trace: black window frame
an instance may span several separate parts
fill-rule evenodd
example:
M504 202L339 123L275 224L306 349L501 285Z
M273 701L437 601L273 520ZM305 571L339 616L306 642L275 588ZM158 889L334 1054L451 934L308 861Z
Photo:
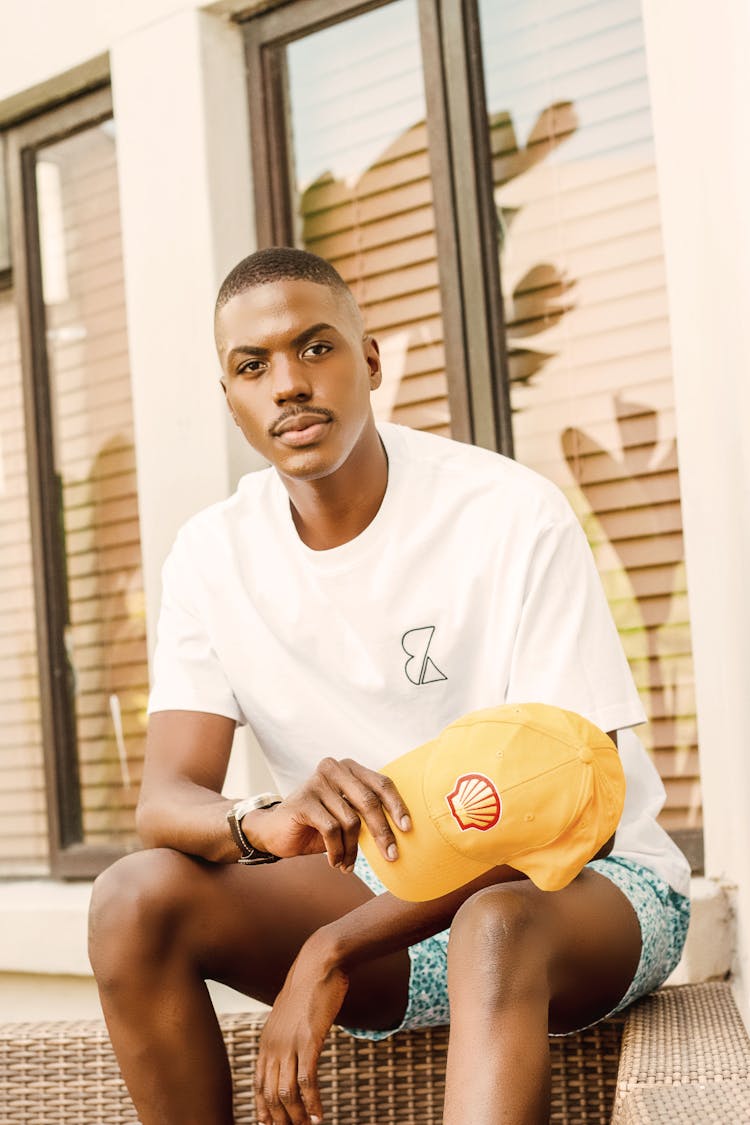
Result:
M417 0L427 106L427 134L433 184L444 339L452 431L455 437L514 457L505 326L499 262L498 225L494 199L478 0ZM289 139L284 48L295 40L383 6L395 0L298 0L242 19L246 57L257 246L294 245L293 168ZM689 859L693 873L704 872L703 833L701 828L672 829L669 833Z
M430 111L427 126L434 195L440 286L452 428L456 437L513 456L513 447L497 229L486 118L479 17L477 0L417 0L425 86ZM4 134L12 269L0 272L0 286L13 285L19 319L27 453L47 805L50 872L54 878L91 878L124 853L122 848L83 844L74 703L68 686L64 633L66 618L66 573L58 488L52 452L52 430L36 201L35 150L112 117L111 90L106 84L8 128ZM292 41L387 4L394 0L300 0L241 19L246 53L257 245L293 244L291 158L288 142L284 48ZM685 828L670 833L690 858L694 872L703 871L703 830Z
M24 405L35 606L47 815L50 875L60 878L91 878L124 853L123 847L84 844L74 698L65 643L67 616L67 577L60 480L55 471L52 413L40 251L36 180L36 151L113 117L111 89L106 85L10 128L5 134L14 297L18 313Z
M426 100L430 108L426 123L432 177L445 354L452 433L456 438L513 456L513 449L499 262L497 221L492 192L491 159L488 130L480 112L485 100L476 0L417 0ZM300 0L251 17L242 22L246 55L257 246L294 245L293 168L287 125L285 47L294 40L394 2L387 0Z
M12 288L12 260L10 242L11 236L6 169L7 155L4 135L0 135L0 223L5 224L8 241L7 255L0 259L0 291Z

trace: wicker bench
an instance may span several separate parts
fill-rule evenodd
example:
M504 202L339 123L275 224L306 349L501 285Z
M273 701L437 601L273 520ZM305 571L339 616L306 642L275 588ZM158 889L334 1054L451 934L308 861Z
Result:
M553 1081L552 1123L634 1125L685 1122L745 1125L750 1121L750 1043L726 984L670 987L634 1006L627 1014L576 1035L551 1041ZM0 1119L4 1125L114 1125L138 1121L121 1079L102 1023L90 1022L0 1025ZM447 1029L404 1033L378 1044L355 1040L334 1028L321 1059L320 1074L324 1105L329 1125L438 1125L441 1119ZM263 1016L233 1015L221 1018L235 1080L237 1123L254 1123L252 1077Z

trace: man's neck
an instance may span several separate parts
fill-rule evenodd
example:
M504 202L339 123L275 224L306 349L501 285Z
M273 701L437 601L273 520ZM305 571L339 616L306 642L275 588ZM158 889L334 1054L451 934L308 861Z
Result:
M284 482L290 497L292 518L301 540L313 550L325 550L340 546L360 535L376 516L384 497L388 480L388 459L377 431L373 426L353 451L345 463L334 473L320 480L296 481L285 477Z

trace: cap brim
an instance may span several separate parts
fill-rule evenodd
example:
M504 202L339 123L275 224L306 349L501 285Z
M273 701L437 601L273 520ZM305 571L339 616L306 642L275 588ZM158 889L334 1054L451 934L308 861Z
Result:
M407 833L392 825L400 857L393 862L384 858L368 829L363 824L358 844L374 872L390 892L399 898L409 901L426 901L441 897L465 885L491 869L496 864L473 860L455 851L440 834L435 827L425 801L423 786L428 761L437 744L437 740L432 740L393 761L379 771L391 778L410 812L413 828Z

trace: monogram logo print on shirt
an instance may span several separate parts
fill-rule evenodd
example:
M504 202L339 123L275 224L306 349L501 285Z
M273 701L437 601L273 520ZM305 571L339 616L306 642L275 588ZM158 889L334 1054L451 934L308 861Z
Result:
M403 635L401 640L402 648L409 658L406 662L404 668L407 678L416 686L448 679L447 676L441 671L429 656L429 652L436 626L426 626L409 630Z

